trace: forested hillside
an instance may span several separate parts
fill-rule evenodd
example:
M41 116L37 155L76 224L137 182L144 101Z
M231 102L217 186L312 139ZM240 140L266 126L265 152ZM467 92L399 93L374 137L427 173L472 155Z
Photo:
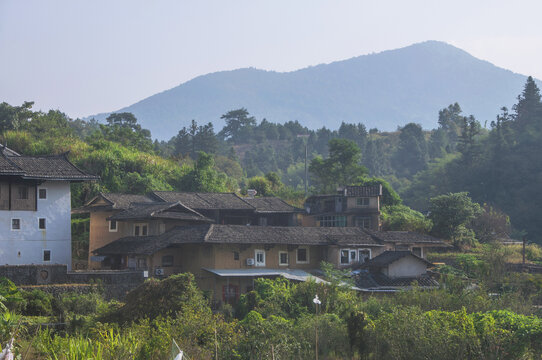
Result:
M218 128L226 124L218 118L228 110L245 107L260 119L265 117L275 122L299 121L313 130L325 126L336 130L342 122L363 122L366 126L388 131L393 130L410 122L420 123L424 128L433 128L436 124L435 115L442 106L458 101L468 114L473 114L482 121L493 119L494 111L501 106L512 106L517 89L525 81L526 77L498 67L474 57L464 51L446 43L435 41L428 41L401 48L283 73L249 68L218 72L200 76L176 87L151 96L116 112L132 112L144 127L150 129L155 137L161 140L169 139L172 128L188 127L192 118L204 123L211 122ZM94 115L97 120L104 121L109 114Z
M221 116L225 126L217 132L212 123L200 124L193 120L190 126L169 131L174 135L169 141L152 142L150 130L143 129L132 113L110 114L105 125L93 121L72 120L59 111L33 112L30 102L17 107L4 103L0 107L0 127L2 131L2 142L17 151L27 154L42 154L69 151L72 161L85 170L101 177L101 183L73 185L73 202L76 207L100 190L143 193L153 190L210 191L244 191L248 188L256 188L259 194L280 196L298 206L304 204L305 154L307 154L308 193L329 192L346 183L354 184L385 183L386 196L384 218L394 209L411 218L411 224L398 227L429 231L430 227L420 214L403 206L396 190L406 205L423 212L430 210L430 199L442 194L465 191L487 211L510 216L516 238L526 234L529 240L539 242L542 231L537 216L542 190L539 184L542 177L542 160L539 155L542 142L542 108L539 89L530 77L510 111L504 107L491 123L483 125L471 115L464 114L458 102L444 107L435 116L439 127L425 131L419 124L409 123L394 132L383 132L376 129L368 129L361 123L354 124L342 123L338 130L321 129L311 130L294 121L279 124L265 119L257 119L244 108L232 110Z

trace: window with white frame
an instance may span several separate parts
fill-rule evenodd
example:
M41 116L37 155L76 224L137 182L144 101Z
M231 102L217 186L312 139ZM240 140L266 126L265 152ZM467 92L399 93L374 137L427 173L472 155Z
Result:
M46 262L50 262L51 260L51 250L43 250L43 261Z
M284 251L279 251L278 256L279 254L279 265L283 266L287 266L288 264L288 252Z
M350 255L350 263L352 263L356 262L357 258L357 251L355 250L351 250L349 251Z
M39 188L38 191L38 198L39 200L43 200L47 199L47 189L45 188Z
M38 228L41 230L45 230L46 228L46 219L44 218L39 218L38 221Z
M265 251L263 250L255 250L255 266L265 266Z
M340 263L341 265L345 265L349 264L350 253L348 249L341 249L340 252Z
M309 249L305 247L301 247L296 250L296 262L299 264L305 264L309 263Z
M137 223L135 224L134 225L134 236L147 236L148 234L148 224L144 223Z
M360 263L364 263L371 259L371 250L369 249L359 249L358 252L358 259Z
M21 219L17 218L12 218L11 221L11 230L13 230L17 231L21 229Z
M115 220L109 220L109 232L117 232L118 230L117 225L117 221Z

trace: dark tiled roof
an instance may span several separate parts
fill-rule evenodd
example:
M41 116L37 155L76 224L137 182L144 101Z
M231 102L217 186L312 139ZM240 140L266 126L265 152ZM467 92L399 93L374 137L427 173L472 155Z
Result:
M440 285L436 280L429 276L411 277L395 278L391 278L380 272L370 272L364 271L355 277L356 286L363 289L381 289L390 288L407 287L412 286L413 282L416 282L419 286L426 287L436 287Z
M114 253L123 254L129 252L147 254L155 249L160 249L179 244L194 243L220 243L243 244L277 244L300 245L359 245L382 246L361 229L352 227L334 228L310 227L292 227L225 225L210 224L206 225L180 226L158 236L146 237L154 245L152 246L133 237L119 239L97 250L97 254L105 255ZM137 249L128 249L124 246L136 246Z
M366 197L381 196L382 194L382 186L380 185L376 185L374 186L346 186L343 191L344 191L345 196L355 196Z
M103 193L99 195L111 203L113 209L126 209L130 208L131 204L136 203L151 203L155 201L146 195L129 194L115 193ZM89 206L94 200L94 199L89 202Z
M293 207L281 199L276 197L255 197L253 198L243 198L244 202L245 201L255 208L257 213L284 213L297 212L301 212L304 210Z
M158 219L162 219L185 220L189 221L212 222L212 220L191 209L188 208L179 203L151 203L146 202L142 203L131 203L131 207L109 217L108 220L128 220L151 219L153 218Z
M390 264L408 256L411 256L423 262L428 266L432 266L433 264L426 260L417 256L410 251L386 251L363 264L363 267L374 268L381 268L390 265Z
M429 235L415 232L407 231L378 231L376 232L371 232L372 235L385 242L402 243L433 243L436 245L446 245L446 243L442 240Z
M154 191L152 194L163 201L170 202L180 202L191 209L200 210L225 209L248 210L254 210L254 207L250 205L234 193L201 193L183 192L161 191Z
M25 179L65 180L77 181L88 180L97 180L100 179L96 176L88 174L79 169L69 161L66 154L46 156L22 156L6 148L2 148L0 159L0 175L11 176L19 176Z

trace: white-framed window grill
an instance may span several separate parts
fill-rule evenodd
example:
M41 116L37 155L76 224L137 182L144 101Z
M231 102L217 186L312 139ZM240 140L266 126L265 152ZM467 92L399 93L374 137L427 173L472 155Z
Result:
M134 225L134 236L147 236L148 234L148 224L144 223L137 223L135 224Z
M259 266L261 267L265 266L265 251L263 250L258 250L260 249L256 250L255 251L255 266Z
M118 225L116 220L109 220L109 232L117 232L118 230Z
M279 251L278 255L279 257L279 265L282 266L286 266L289 264L288 253L287 251Z
M309 249L306 247L298 247L296 251L296 263L301 264L308 264L309 262Z

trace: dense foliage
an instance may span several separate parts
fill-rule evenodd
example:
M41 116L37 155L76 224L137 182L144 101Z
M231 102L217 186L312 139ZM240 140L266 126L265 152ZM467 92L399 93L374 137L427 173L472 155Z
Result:
M192 274L175 275L161 281L149 280L128 294L124 304L103 301L98 288L88 294L66 293L57 298L37 290L13 293L13 285L3 280L0 292L24 300L25 304L13 299L7 305L11 309L0 317L0 343L4 344L13 335L16 340L16 353L36 359L166 359L171 353L173 339L190 359L228 359L315 359L316 348L321 359L464 359L538 359L542 354L542 322L533 306L533 296L542 294L542 275L500 273L493 287L487 289L480 275L497 260L480 251L477 263L459 260L457 271L471 272L473 277L466 281L465 275L441 275L442 288L429 291L418 288L385 296L362 296L340 282L332 280L330 284L309 282L293 283L281 278L274 280L256 279L254 290L241 296L236 308L226 305L213 314L203 293L196 287ZM66 318L66 327L41 327L37 324L57 322ZM322 303L316 309L313 299L317 294ZM476 281L478 286L473 287L471 281Z

